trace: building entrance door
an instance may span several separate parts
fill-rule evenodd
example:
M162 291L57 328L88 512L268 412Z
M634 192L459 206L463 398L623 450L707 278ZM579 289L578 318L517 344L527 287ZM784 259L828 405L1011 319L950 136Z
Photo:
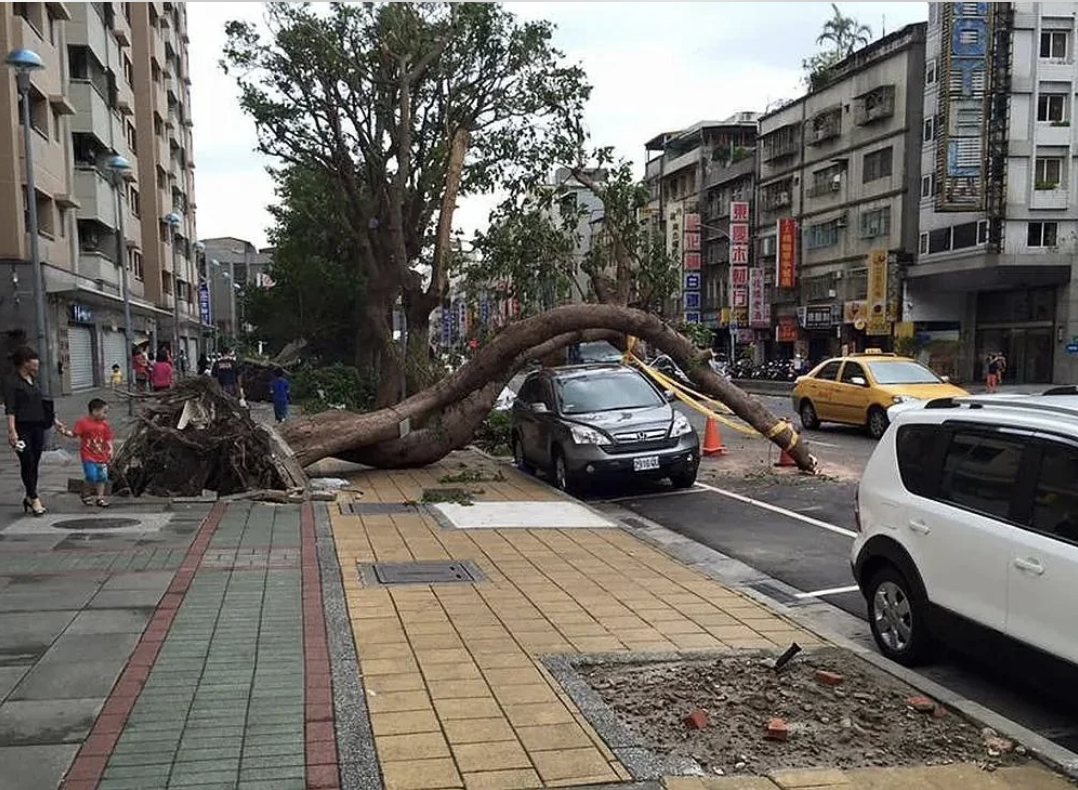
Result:
M1052 382L1053 372L1053 347L1051 327L1015 327L988 329L978 332L978 373L982 373L983 361L989 353L1000 351L1007 357L1007 368L1002 384L1048 384Z

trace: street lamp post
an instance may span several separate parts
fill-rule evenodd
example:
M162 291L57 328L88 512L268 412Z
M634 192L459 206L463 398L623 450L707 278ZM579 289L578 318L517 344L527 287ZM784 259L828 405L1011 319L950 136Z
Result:
M209 322L209 267L205 257L205 244L200 241L196 241L193 246L196 254L195 279L200 281L201 275L199 268L199 257L205 268L205 278L207 294L207 307L205 317L202 311L202 283L198 281L198 289L197 300L200 330L199 335L201 348L205 349L206 345L205 338L206 326ZM193 360L188 360L189 367ZM193 362L197 367L197 361Z
M176 230L182 220L176 212L171 212L162 219L170 227L170 244L172 260L173 279L172 283L173 307L172 356L173 362L177 359L179 344L179 305L177 259L175 247Z
M118 235L118 260L121 271L122 292L124 309L125 355L125 374L128 396L128 415L133 416L133 402L132 391L134 376L132 356L133 346L133 333L129 284L122 189L126 179L130 177L131 167L127 159L119 155L112 155L105 164L112 177L112 182L116 191L116 212Z
M24 134L24 147L26 190L25 199L27 208L30 242L30 254L35 286L35 298L37 349L44 374L41 378L42 395L50 396L52 391L51 385L53 374L48 344L45 285L43 267L40 259L36 194L33 160L30 96L30 78L31 72L45 68L41 58L35 53L26 49L17 49L7 55L5 62L16 71L17 88L22 100L22 123Z

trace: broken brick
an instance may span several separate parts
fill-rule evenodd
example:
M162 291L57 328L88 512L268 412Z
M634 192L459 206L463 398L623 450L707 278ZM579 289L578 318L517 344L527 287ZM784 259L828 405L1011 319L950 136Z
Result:
M785 720L776 717L769 720L766 729L765 738L769 740L782 741L787 740L789 729Z
M905 701L908 706L921 713L933 713L936 708L936 703L928 697L919 695L908 697Z
M947 709L941 705L937 705L932 713L933 718L937 719L941 719L945 718L948 714Z
M684 723L689 729L700 730L708 726L709 720L707 713L701 709L696 709L683 719Z
M824 670L817 670L815 673L815 680L822 685L831 686L838 686L844 682L844 676L840 674Z

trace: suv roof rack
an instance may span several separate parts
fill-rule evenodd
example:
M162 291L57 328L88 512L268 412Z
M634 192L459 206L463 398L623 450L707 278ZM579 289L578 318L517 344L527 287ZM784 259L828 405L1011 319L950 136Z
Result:
M1064 385L1063 386L1053 387L1040 394L1044 396L1078 395L1078 385Z
M984 408L982 404L974 402L959 402L952 395L947 397L937 398L927 401L924 407L926 409L941 409L960 408L964 405L968 405L972 409Z
M972 407L976 406L985 407L983 406L1061 414L1073 418L1078 418L1078 408L1074 407L1069 408L1026 398L979 398L975 396L961 398L962 402L967 403ZM1078 395L1078 392L1067 392L1058 394Z

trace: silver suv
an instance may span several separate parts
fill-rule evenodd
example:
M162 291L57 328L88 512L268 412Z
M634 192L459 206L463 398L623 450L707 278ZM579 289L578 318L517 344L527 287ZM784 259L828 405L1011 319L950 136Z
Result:
M698 436L685 416L671 407L670 398L640 372L622 365L584 365L539 370L528 377L520 388L512 410L512 446L517 467L531 473L538 468L549 472L558 488L569 491L586 481L615 477L668 477L676 488L689 488L695 483L700 456Z

